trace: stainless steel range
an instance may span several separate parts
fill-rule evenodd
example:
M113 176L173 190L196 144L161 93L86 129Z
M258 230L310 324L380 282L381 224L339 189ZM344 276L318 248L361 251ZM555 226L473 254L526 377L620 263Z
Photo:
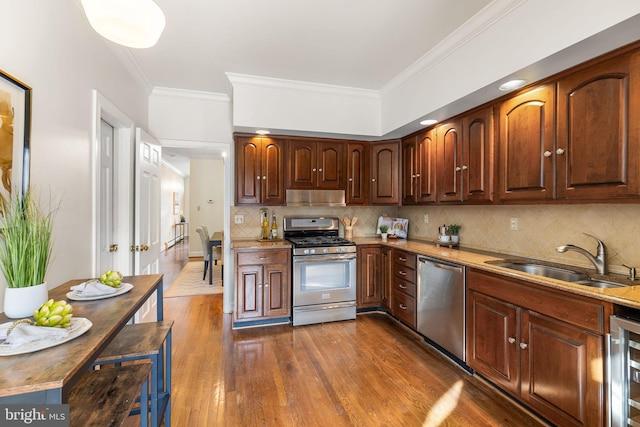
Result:
M339 218L311 217L284 217L284 237L293 244L293 325L295 326L333 321L355 319L356 315L356 244L339 236Z

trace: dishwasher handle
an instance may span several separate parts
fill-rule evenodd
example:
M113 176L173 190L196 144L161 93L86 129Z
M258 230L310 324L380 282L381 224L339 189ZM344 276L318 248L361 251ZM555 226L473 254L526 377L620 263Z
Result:
M463 273L463 267L461 266L444 263L439 260L423 257L418 257L418 261L422 263L430 263L433 267L451 271L461 274Z

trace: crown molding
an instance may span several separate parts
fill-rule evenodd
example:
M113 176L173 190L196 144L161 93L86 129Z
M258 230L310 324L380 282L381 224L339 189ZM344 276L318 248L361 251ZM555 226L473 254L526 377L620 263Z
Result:
M192 99L203 100L224 103L230 102L230 98L226 93L221 93L201 91L180 89L164 87L154 87L151 93L152 96L172 97L173 98Z
M375 90L365 89L311 82L307 82L243 74L227 72L225 73L233 88L239 87L248 88L311 93L324 96L331 95L346 96L373 99L380 99L379 91Z
M515 10L527 2L527 0L494 0L467 21L411 65L404 70L380 89L380 94L384 96L420 77L449 56L464 46L469 42L507 16Z

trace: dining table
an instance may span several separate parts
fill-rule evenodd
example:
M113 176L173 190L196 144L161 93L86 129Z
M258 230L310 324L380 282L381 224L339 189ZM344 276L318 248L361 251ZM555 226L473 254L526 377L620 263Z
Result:
M224 235L222 231L218 231L213 233L210 237L209 242L209 253L212 253L214 247L222 246L223 238L224 240ZM209 284L212 284L213 264L213 260L210 260L209 265Z
M73 317L88 319L92 324L87 331L73 339L51 347L29 353L12 355L0 355L0 365L2 372L0 376L0 404L55 404L66 403L71 389L84 373L88 371L96 359L150 297L155 291L157 298L157 321L163 320L163 277L160 273L149 275L125 276L122 282L132 285L130 291L101 299L71 300L68 295L71 286L80 284L86 280L71 280L49 291L49 299L65 300L73 306ZM11 320L4 313L0 313L0 324Z

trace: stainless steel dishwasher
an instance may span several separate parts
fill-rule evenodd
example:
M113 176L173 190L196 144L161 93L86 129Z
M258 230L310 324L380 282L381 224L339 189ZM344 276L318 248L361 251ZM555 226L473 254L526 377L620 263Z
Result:
M417 323L418 331L431 341L465 363L465 267L452 263L428 257L418 256Z

